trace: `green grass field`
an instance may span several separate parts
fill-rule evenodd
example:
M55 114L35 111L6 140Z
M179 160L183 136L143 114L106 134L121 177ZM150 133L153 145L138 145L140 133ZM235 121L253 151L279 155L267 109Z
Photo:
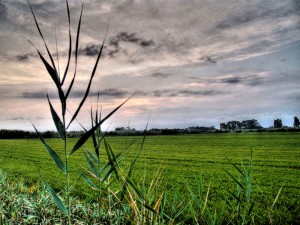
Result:
M256 212L267 217L268 209L272 204L280 188L283 187L275 207L274 219L278 222L283 222L299 220L300 208L300 133L235 133L233 134L212 134L169 136L148 136L141 154L134 169L133 178L138 182L145 176L145 180L150 182L159 170L162 175L162 180L160 184L161 190L171 190L177 187L181 190L183 196L187 193L185 189L185 180L193 187L195 176L202 176L206 188L211 185L209 200L211 208L218 208L221 197L229 190L235 191L236 185L225 172L224 168L236 175L236 172L226 159L226 156L237 165L241 166L241 160L247 166L251 147L253 152L252 182L253 194L257 202ZM15 181L21 179L29 185L39 180L38 173L42 175L55 188L63 188L64 177L57 169L39 140L0 140L0 169L6 172L10 180ZM133 158L140 147L142 137L108 137L109 142L117 154L132 140L137 140L126 154L122 163L126 167ZM82 153L79 151L70 157L72 180L74 181L81 172L87 166ZM63 148L61 139L48 139L48 144L62 154ZM84 196L90 190L80 181L76 189L76 195ZM76 139L68 139L68 146L72 147ZM102 156L103 162L107 160L103 149ZM86 144L83 150L92 147Z

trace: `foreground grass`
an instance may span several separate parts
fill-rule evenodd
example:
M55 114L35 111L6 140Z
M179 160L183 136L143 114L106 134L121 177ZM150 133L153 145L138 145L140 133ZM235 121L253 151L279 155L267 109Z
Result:
M212 213L216 212L220 217L229 219L231 215L227 209L222 217L222 208L226 205L224 199L229 198L228 191L236 191L236 185L225 172L224 169L237 176L235 168L226 160L225 155L238 166L242 160L247 165L251 145L253 150L252 187L253 198L255 202L254 214L256 223L290 224L299 221L300 204L298 200L300 196L300 180L299 176L300 164L300 133L246 133L244 134L217 134L173 136L153 136L147 137L143 151L137 163L132 176L144 192L148 192L151 181L158 181L157 187L148 195L149 201L152 197L154 203L159 199L164 190L168 190L166 194L174 206L174 218L183 204L187 205L191 197L187 187L187 182L192 190L196 192L197 188L196 176L202 178L204 195L209 189L209 200L206 206ZM52 170L55 166L38 140L0 140L0 153L1 169L9 174L10 182L18 183L20 178L28 188L39 183L37 171L48 180L53 187L59 190L63 179L59 171ZM141 140L141 137L110 137L109 141L116 153L133 139L137 139L136 143L126 155L122 163L126 167L135 155ZM77 152L70 159L72 167L70 169L71 179L76 180L86 164L81 153ZM83 181L79 181L78 185L73 191L71 196L79 196L83 203L90 200L91 191ZM182 213L174 221L189 221L192 214L192 209L184 208ZM61 155L63 150L58 139L48 139L48 143L55 147ZM271 207L281 187L282 189L275 205ZM168 204L169 210L168 215L172 214L172 206ZM77 140L69 139L69 143ZM161 174L161 178L156 174Z

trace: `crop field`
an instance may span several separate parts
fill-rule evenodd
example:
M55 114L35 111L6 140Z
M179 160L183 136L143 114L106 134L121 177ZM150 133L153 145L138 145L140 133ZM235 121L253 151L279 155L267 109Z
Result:
M252 148L253 161L251 178L253 195L257 201L257 211L261 210L261 214L267 214L274 200L282 186L282 190L274 207L276 220L282 222L299 220L300 208L300 133L243 133L221 134L184 135L174 136L147 136L140 156L134 168L132 176L137 183L144 181L149 184L154 179L160 177L160 190L167 190L178 189L182 197L187 193L185 187L187 183L193 187L195 177L202 177L205 190L210 188L209 203L212 208L217 208L221 198L230 190L235 191L236 185L225 171L226 170L237 176L236 171L226 158L230 159L236 166L241 167L241 162L248 167L250 154ZM60 171L58 171L40 141L35 139L23 139L21 140L0 140L0 169L6 172L11 181L15 182L20 179L30 186L39 180L39 174L44 177L55 189L63 186L64 179ZM121 137L108 137L108 141L116 154L134 140L134 144L125 152L121 163L125 171L129 163L135 156L141 145L142 137L123 136ZM87 166L82 153L78 150L70 159L72 181L76 180L78 176ZM62 155L63 149L61 139L47 139L48 144ZM75 192L82 197L90 191L83 181L79 181ZM105 151L102 147L101 155L103 163L107 161ZM81 150L92 148L92 143L87 143ZM72 147L76 140L68 139L68 146Z

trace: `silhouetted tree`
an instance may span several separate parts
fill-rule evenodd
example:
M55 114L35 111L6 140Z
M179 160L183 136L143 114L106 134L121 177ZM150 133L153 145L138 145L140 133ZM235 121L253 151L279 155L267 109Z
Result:
M300 124L299 119L296 117L294 117L294 128L299 128Z
M281 119L278 119L274 120L274 128L282 128L282 120Z

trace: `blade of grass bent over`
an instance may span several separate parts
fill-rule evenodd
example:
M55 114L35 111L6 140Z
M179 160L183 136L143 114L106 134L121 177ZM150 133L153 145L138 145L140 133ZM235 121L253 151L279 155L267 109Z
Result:
M59 82L56 71L52 68L42 55L38 49L36 47L31 41L24 37L36 50L43 63L52 79L57 87L58 89L59 87Z
M36 26L41 37L43 41L49 57L51 61L53 67L56 73L56 76L59 82L59 78L58 75L56 71L57 71L55 65L53 58L50 52L46 43L43 35L38 24L36 17L30 4L29 1L27 1L33 16Z

